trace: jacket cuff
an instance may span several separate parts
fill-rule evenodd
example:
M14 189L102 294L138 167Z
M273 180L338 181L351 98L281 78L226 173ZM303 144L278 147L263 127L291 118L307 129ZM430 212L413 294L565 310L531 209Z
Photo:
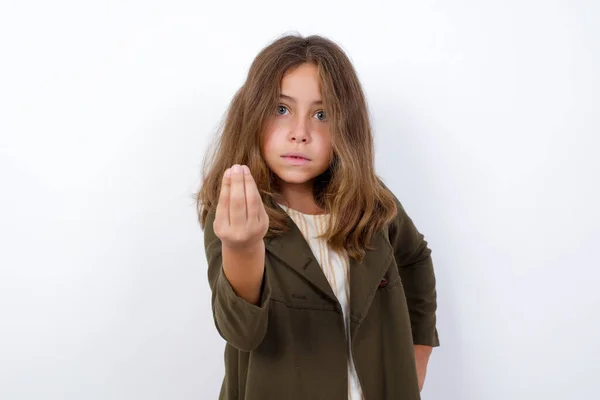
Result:
M265 268L261 292L261 297L259 305L252 304L237 295L225 275L221 264L216 287L216 300L214 305L215 319L216 324L223 337L232 345L242 351L253 351L262 341L266 332L271 293L267 278L267 272Z
M264 272L261 293L261 299L259 305L252 304L237 295L224 273L223 267L221 266L217 282L217 287L220 299L231 308L243 312L251 313L255 315L264 311L270 298L270 289L266 282L266 268Z
M418 345L424 345L434 347L440 346L439 338L437 329L435 327L425 326L413 326L412 328L413 344ZM435 326L435 322L433 325Z

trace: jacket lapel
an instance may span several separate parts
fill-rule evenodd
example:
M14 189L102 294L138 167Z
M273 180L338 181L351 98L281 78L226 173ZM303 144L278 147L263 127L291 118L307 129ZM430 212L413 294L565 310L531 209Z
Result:
M289 230L281 235L265 239L266 250L281 261L290 267L307 280L311 284L323 293L327 297L336 303L337 300L315 256L306 240L297 226L288 214L287 219Z
M384 277L390 265L393 254L393 250L385 235L384 230L380 230L372 239L373 250L367 250L361 263L350 257L350 295L351 323L351 336L354 337L357 328L366 316L383 277Z
M372 238L373 250L367 250L361 263L349 257L350 271L350 305L352 324L351 333L353 337L355 331L366 315L381 281L388 269L393 255L393 250L386 236L384 228ZM288 214L287 219L289 230L281 235L265 238L265 244L267 251L294 270L331 300L338 302L321 268L308 243L295 223Z

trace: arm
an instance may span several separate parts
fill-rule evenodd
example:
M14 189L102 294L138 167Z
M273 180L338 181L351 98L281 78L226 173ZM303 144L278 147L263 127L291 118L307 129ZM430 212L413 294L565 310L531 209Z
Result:
M428 362L433 349L431 346L421 345L414 345L414 350L416 366L418 379L419 389L420 391L423 388L426 375Z
M436 288L436 283L431 254L423 235L418 232L414 224L399 201L395 197L398 214L390 225L389 230L390 241L394 249L394 254L404 288L410 316L413 339L414 344L435 347L440 346L436 324L437 295Z
M398 210L398 214L390 226L389 234L391 243L394 249L394 254L399 270L406 296L411 323L414 347L414 353L418 379L419 389L422 390L426 375L427 367L433 347L439 346L439 341L436 323L437 298L435 276L431 256L431 251L428 247L423 235L419 233L414 224L405 211L398 199L394 196Z
M233 173L230 177L225 174L220 198L216 212L208 213L204 230L204 243L208 266L208 276L212 294L212 308L215 324L220 335L230 344L243 351L252 351L263 341L267 326L270 291L267 275L265 271L265 248L262 238L268 225L268 218L262 206L251 176ZM244 196L244 184L247 192ZM219 235L215 233L217 225Z

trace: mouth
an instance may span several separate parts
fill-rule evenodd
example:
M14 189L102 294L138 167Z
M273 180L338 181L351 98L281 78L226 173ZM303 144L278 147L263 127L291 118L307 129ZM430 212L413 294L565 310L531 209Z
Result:
M310 159L308 157L301 153L287 153L283 155L282 154L282 158L293 160L301 160L310 161Z
M294 165L303 165L309 162L310 160L304 156L300 155L283 155L282 158L288 163Z

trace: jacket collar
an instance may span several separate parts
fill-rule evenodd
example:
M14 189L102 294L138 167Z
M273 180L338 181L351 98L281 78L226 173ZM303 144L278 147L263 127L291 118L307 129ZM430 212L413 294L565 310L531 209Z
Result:
M365 317L381 281L389 267L393 254L393 250L387 238L383 229L374 235L372 242L373 249L367 251L361 263L349 257L350 269L350 302L351 318L353 322L360 324ZM320 266L309 245L299 229L289 215L287 215L288 231L280 235L271 237L265 240L266 249L275 257L302 276L312 285L333 302L338 302Z

